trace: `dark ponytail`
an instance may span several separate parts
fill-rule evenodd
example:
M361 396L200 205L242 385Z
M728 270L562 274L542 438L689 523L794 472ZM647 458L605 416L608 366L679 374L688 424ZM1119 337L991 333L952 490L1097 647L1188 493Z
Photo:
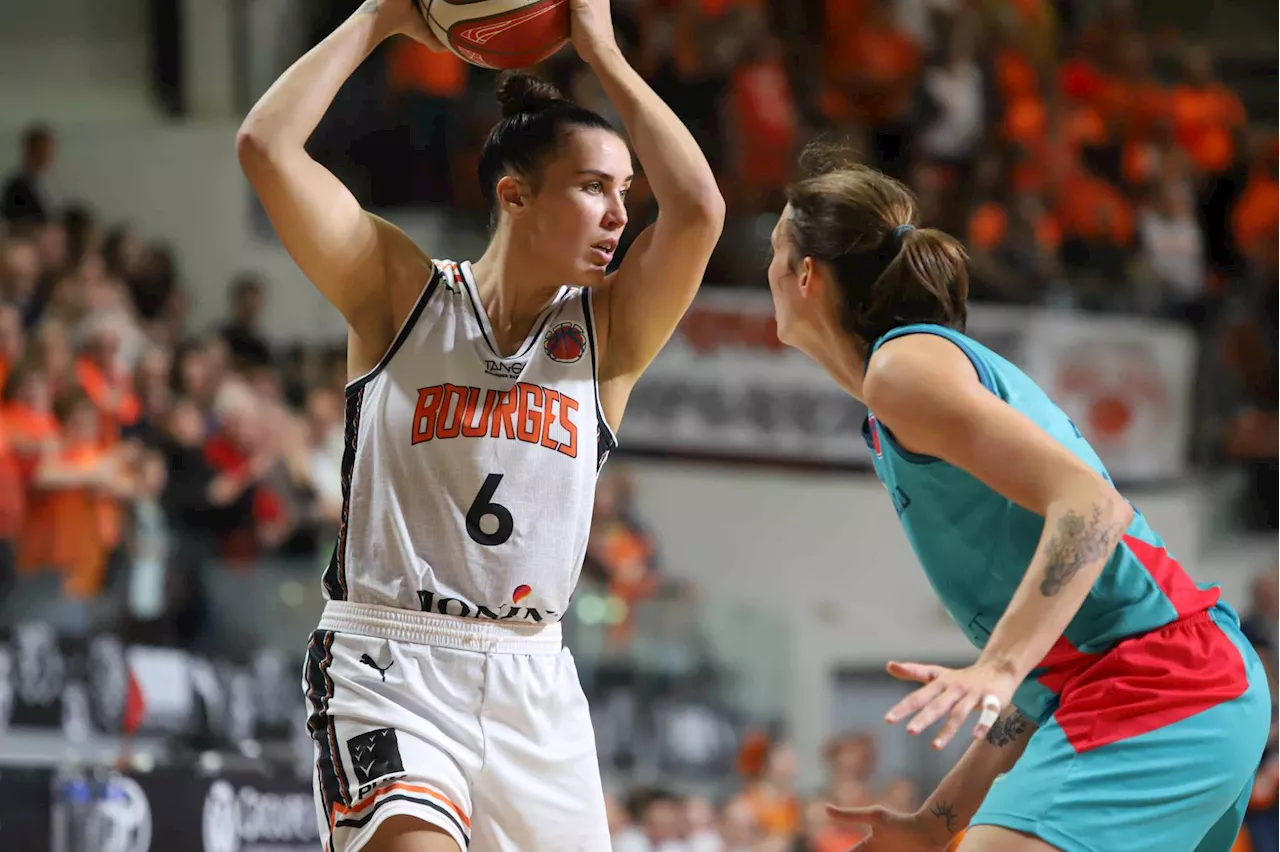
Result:
M916 199L904 185L865 166L843 162L839 150L824 145L807 151L801 163L812 174L791 185L786 192L791 216L785 228L792 242L793 264L807 256L827 264L836 277L842 299L842 324L864 350L893 328L916 323L933 323L963 331L967 317L966 302L968 291L967 254L958 240L939 230L916 228Z
M506 173L526 178L537 192L544 164L558 151L563 131L573 127L597 128L617 132L603 117L565 98L553 84L523 72L505 72L499 77L497 95L501 110L501 119L490 131L484 145L479 164L480 187L489 209L491 228L497 224L496 184Z

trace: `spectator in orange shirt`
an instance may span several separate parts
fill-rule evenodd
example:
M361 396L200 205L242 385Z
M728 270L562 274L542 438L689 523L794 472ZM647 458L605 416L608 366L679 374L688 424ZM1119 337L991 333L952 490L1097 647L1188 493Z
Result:
M1034 191L1018 192L1009 205L996 201L989 201L975 208L968 224L968 241L972 271L971 296L975 298L996 298L1007 301L1022 302L1038 301L1052 282L1061 278L1062 272L1058 260L1062 237L1058 222L1045 208L1043 197Z
M102 448L100 422L95 406L82 394L70 394L59 400L56 411L62 431L62 446L42 458L33 477L28 516L21 537L17 565L24 571L53 570L64 576L64 593L71 598L84 601L101 591L109 557L120 543L121 521L119 499L129 493L125 453L120 449L109 451Z
M41 457L58 447L59 427L52 410L52 393L47 374L36 362L29 360L18 365L10 374L4 387L2 420L8 443L17 463L25 488L33 475Z
M0 419L0 596L6 595L14 578L15 544L20 534L25 513L25 499L26 487L17 457L13 451L3 419Z
M774 209L778 205L781 192L790 178L799 127L798 111L783 62L782 43L770 33L761 11L744 11L744 35L746 39L741 60L736 66L730 81L731 95L729 105L735 128L733 135L736 184L744 193L739 203L748 210Z
M1132 245L1134 234L1133 212L1127 199L1118 189L1080 165L1072 169L1058 189L1056 216L1062 227L1063 241L1063 261L1068 267L1101 275L1115 283L1123 280L1128 248Z
M1248 182L1231 210L1231 226L1234 243L1241 255L1255 264L1262 262L1267 252L1274 251L1280 231L1280 183L1277 172L1277 146L1274 138L1267 143L1253 165Z
M1243 127L1246 118L1243 106L1236 94L1215 79L1210 55L1204 48L1187 51L1184 67L1184 82L1175 88L1172 97L1172 111L1177 139L1199 171L1205 175L1218 175L1231 167L1235 159L1235 133Z
M836 114L848 113L869 131L869 159L877 169L900 179L905 177L909 164L912 109L922 58L918 44L894 21L892 4L886 0L870 0L864 24L850 35L845 55L837 66L839 76L832 80L835 91Z
M801 817L801 802L794 789L797 769L796 755L793 747L787 742L769 742L760 771L748 777L746 789L739 798L746 803L762 833L766 836L790 836L799 830Z
M103 420L100 436L104 443L109 444L118 439L121 429L134 425L141 413L139 401L134 391L132 378L121 362L119 355L120 336L113 317L89 318L87 322L85 342L75 363L75 372L78 385L98 411Z

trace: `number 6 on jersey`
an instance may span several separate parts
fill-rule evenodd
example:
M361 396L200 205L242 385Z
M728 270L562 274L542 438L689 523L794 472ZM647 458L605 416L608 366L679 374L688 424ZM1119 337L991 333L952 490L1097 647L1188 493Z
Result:
M471 538L478 543L487 546L496 546L505 543L513 533L514 523L511 513L505 506L491 501L504 475L499 473L491 473L487 477L466 514L466 528ZM487 516L491 516L497 519L497 530L487 534L481 527L481 520Z

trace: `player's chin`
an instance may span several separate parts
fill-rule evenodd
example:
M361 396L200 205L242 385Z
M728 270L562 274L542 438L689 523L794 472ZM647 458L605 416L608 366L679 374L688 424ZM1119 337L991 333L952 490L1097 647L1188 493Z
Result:
M603 283L608 273L608 263L601 263L596 260L586 260L580 266L575 277L577 285L583 287L594 287Z

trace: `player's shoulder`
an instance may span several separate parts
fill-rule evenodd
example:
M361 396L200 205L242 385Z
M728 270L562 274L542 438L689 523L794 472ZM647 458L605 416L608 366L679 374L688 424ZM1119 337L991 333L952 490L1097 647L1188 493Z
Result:
M956 383L966 383L976 379L973 366L967 354L949 339L938 334L911 334L895 337L884 342L870 355L863 381L863 392L869 405L873 397L885 401L903 396L912 397L923 391L930 391Z

